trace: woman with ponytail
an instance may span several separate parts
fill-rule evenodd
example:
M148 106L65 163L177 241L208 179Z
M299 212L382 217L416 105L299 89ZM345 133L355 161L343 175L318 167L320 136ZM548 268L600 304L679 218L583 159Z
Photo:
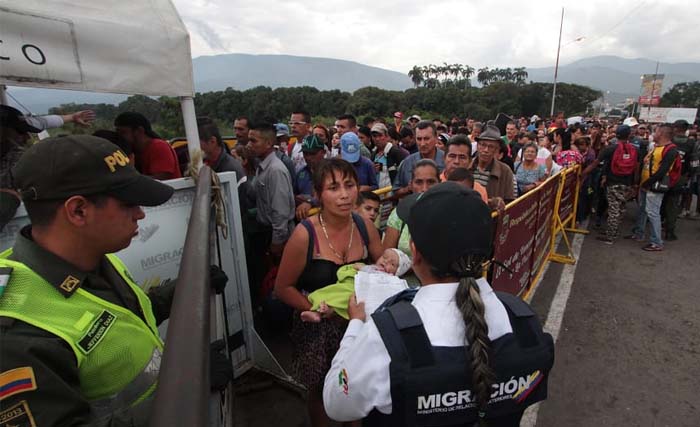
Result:
M325 408L331 418L340 421L363 420L364 426L518 426L526 407L546 398L548 374L553 364L554 350L551 336L543 332L536 315L528 305L515 296L494 292L482 274L492 253L492 222L489 209L476 193L451 181L433 187L421 195L413 195L414 202L398 212L408 225L412 238L413 271L422 283L419 289L405 291L390 298L374 313L364 313L364 304L351 298L348 311L351 320L325 380L323 395Z

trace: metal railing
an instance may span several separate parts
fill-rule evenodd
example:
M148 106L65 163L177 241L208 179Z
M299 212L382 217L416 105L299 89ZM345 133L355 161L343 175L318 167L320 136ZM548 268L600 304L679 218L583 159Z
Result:
M208 426L210 387L210 286L209 281L211 212L211 169L204 165L200 171L188 226L178 278L172 305L165 346L149 425L154 427L189 426L187 427Z

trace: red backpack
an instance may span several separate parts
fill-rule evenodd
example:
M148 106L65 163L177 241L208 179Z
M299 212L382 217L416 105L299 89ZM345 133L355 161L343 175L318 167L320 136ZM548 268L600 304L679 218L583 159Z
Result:
M681 176L682 167L682 163L681 156L677 154L671 167L668 172L669 180L669 185L672 189L678 182ZM678 148L675 144L671 143L664 147L662 154L662 159L666 156L667 152L672 148Z
M634 174L636 167L638 166L637 151L633 145L626 141L618 141L615 151L614 151L611 163L611 172L617 176L628 176Z

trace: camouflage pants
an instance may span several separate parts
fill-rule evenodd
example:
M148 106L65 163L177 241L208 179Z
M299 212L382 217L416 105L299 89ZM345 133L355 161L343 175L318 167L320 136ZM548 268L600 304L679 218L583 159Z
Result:
M607 187L608 217L606 234L609 239L616 239L619 235L619 227L625 212L626 196L628 194L630 187L626 185L615 184Z

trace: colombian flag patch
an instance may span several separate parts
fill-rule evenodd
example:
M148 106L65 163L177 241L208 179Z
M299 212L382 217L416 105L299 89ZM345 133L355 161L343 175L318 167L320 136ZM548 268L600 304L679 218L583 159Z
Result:
M3 372L0 375L0 400L23 392L35 390L37 389L36 382L33 370L31 367L22 367Z
M525 385L521 386L521 388L513 395L513 399L517 401L518 403L522 403L527 397L537 386L541 382L544 377L542 373L538 370L533 373L527 377L527 381Z

